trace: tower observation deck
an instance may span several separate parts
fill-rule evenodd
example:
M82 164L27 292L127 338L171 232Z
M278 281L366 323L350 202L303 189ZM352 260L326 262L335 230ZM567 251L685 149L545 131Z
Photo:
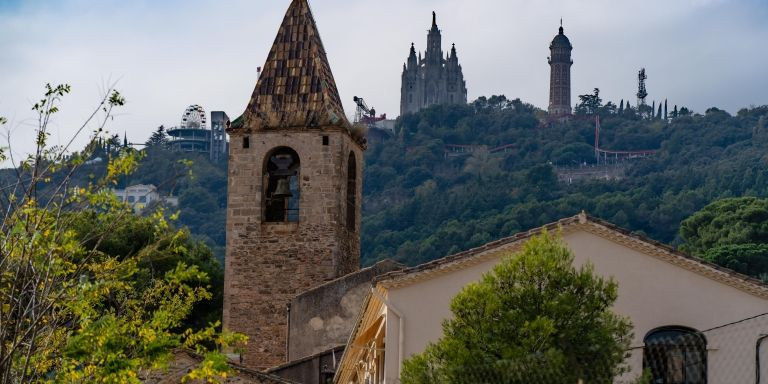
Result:
M184 112L180 125L167 131L170 138L170 148L175 151L205 153L209 154L210 159L214 161L218 161L226 158L228 151L228 145L225 131L229 123L229 119L225 112L219 111L215 111L211 112L211 125L208 129L206 112L200 105L191 105Z

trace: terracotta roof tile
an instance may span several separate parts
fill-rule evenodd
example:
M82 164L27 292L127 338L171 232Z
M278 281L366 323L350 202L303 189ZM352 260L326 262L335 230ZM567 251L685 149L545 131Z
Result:
M349 126L317 27L307 0L293 0L285 15L243 118L243 124L233 128L253 131L285 128L335 126Z

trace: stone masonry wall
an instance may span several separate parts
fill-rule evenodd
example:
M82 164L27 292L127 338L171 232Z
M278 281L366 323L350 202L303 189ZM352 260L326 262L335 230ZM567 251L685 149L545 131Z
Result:
M359 317L366 296L370 293L372 281L378 276L392 271L404 268L404 266L391 260L384 260L372 266L358 271L322 285L297 296L291 301L288 358L292 361L323 352L340 345L345 345Z
M348 133L336 130L263 131L249 135L249 148L243 148L243 134L233 134L231 138L228 184L227 231L223 324L226 329L246 334L250 340L242 356L244 365L251 368L263 369L285 363L287 358L287 305L294 296L313 287L355 271L359 268L360 243L359 238L360 204L362 197L362 149L349 138ZM299 223L264 223L262 219L263 170L267 155L274 149L282 146L291 147L300 157L299 180L300 184ZM355 232L346 229L346 207L347 163L350 151L355 153L357 164L357 222ZM323 136L328 136L328 145L323 145Z

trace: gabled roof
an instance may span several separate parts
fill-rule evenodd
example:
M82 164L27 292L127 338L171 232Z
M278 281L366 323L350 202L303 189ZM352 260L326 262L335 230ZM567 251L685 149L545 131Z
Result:
M413 267L388 273L377 278L374 282L385 288L395 288L409 285L474 265L496 257L502 251L514 251L526 240L545 229L549 231L561 230L564 234L580 230L588 232L665 261L680 267L764 299L768 299L768 286L759 280L736 272L707 261L682 253L671 247L646 237L634 233L602 220L589 216L583 212L578 215L560 220L529 231L488 243L480 247L439 259Z
M252 131L287 128L327 127L332 126L349 127L320 35L307 0L292 0L279 29L248 106L243 116L243 124L234 125L231 129Z

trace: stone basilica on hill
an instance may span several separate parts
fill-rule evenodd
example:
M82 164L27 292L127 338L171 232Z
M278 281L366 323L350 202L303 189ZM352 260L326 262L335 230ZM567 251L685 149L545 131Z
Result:
M411 47L407 62L403 67L401 93L401 101L400 114L413 113L430 106L438 104L467 104L467 90L461 65L459 65L455 44L451 47L451 53L443 57L441 32L437 25L436 15L433 11L432 26L428 34L427 47L424 58L418 52L418 59L414 43Z

